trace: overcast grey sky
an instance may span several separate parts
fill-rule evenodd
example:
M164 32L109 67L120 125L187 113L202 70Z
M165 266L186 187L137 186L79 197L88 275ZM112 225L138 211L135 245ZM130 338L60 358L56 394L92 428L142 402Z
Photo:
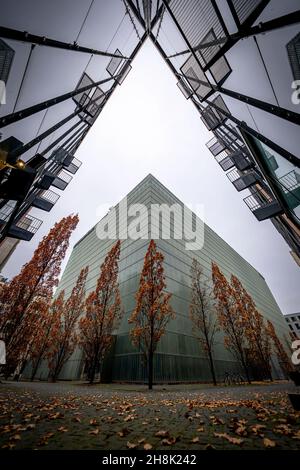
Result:
M28 261L41 238L58 219L72 212L79 212L80 223L71 240L73 245L104 215L98 208L103 204L115 204L150 172L186 204L205 204L205 222L231 245L264 276L284 314L300 311L300 270L289 254L289 248L269 221L258 223L244 203L242 194L236 191L204 145L212 136L206 129L193 105L185 99L178 89L175 79L149 40L133 62L133 68L122 86L114 93L75 156L84 162L81 168L50 214L35 211L36 216L44 220L43 225L31 243L21 243L4 270L3 274L10 277L16 274L24 262Z

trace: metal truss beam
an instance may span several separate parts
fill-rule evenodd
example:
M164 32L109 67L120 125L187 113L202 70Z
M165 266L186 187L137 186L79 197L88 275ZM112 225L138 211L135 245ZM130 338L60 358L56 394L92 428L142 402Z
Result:
M248 96L219 86L210 84L209 87L215 91L231 97L240 101L247 103L247 104L263 110L264 111L270 113L279 117L295 124L300 125L300 114L294 112L285 108L280 107ZM185 76L184 74L180 76L192 81L196 82L204 86L208 87L207 82L201 80L194 77Z
M76 42L68 43L49 38L42 36L32 34L25 31L21 31L9 28L4 27L0 27L0 37L7 39L14 40L36 44L43 46L51 47L71 51L103 56L117 58L122 58L129 61L129 58L125 56L120 55L102 51L78 45Z
M0 128L1 128L30 116L45 109L47 109L57 104L67 100L71 98L76 95L89 90L97 86L110 81L116 79L121 75L118 75L102 80L93 83L84 87L79 88L72 91L51 99L45 101L24 109L8 115L4 116L0 118Z
M295 24L300 23L300 9L294 12L269 21L260 23L252 27L245 28L244 30L230 35L226 37L219 38L209 42L201 44L193 48L195 52L199 50L206 49L213 46L218 45L224 44L229 40L239 40L248 37L254 36L259 34L268 32L288 26ZM185 50L180 52L167 57L170 59L181 55L190 53L190 49Z

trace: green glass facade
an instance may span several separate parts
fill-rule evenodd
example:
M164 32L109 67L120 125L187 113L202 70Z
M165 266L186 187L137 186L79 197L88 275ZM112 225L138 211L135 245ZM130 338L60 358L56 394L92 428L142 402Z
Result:
M252 296L264 317L271 320L283 342L288 333L285 320L263 277L243 258L211 229L204 224L204 247L198 251L186 251L184 240L170 239L156 239L157 247L165 256L164 265L168 292L172 293L171 301L176 317L168 323L166 335L161 340L155 356L154 367L155 382L202 381L210 381L211 377L207 358L192 330L189 314L189 307L191 295L190 282L190 269L193 256L199 260L207 277L211 279L211 262L215 261L228 278L232 272L237 276ZM135 305L135 296L138 286L139 278L149 239L132 240L122 240L119 268L119 281L124 315L116 335L114 344L104 365L103 374L107 380L140 382L146 380L146 373L141 354L132 346L129 337L130 326L128 319ZM87 282L87 291L94 289L99 273L99 268L111 246L116 242L112 240L99 240L94 227L75 245L57 290L63 290L69 295L81 268L88 265L89 271ZM151 204L183 204L152 175L148 176L127 195L127 205L141 203L149 208ZM215 366L218 379L223 380L225 371L235 372L239 367L233 356L224 348L222 333L218 333L214 353ZM83 375L84 362L81 351L77 350L65 366L61 374L61 379L80 379ZM283 376L275 356L272 360L274 377ZM46 377L47 372L44 367L38 375L42 378ZM174 227L174 219L170 219Z

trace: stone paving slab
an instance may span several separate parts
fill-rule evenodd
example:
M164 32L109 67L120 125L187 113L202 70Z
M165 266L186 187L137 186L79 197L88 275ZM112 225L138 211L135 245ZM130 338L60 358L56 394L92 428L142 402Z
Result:
M153 391L148 391L145 386L126 384L102 384L90 386L82 383L64 382L53 383L37 382L6 382L0 384L0 449L97 449L110 450L135 448L140 449L198 450L203 449L283 449L296 450L300 449L300 413L293 411L286 393L295 392L296 388L290 383L286 382L227 387L216 387L198 384L155 386Z

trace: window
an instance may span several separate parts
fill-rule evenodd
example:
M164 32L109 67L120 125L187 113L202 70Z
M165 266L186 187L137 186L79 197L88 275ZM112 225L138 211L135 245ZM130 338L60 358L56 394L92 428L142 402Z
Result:
M288 56L292 71L293 76L295 80L300 80L300 33L298 33L287 45L287 50Z
M300 325L297 323L295 323L296 328L299 330L300 330Z

